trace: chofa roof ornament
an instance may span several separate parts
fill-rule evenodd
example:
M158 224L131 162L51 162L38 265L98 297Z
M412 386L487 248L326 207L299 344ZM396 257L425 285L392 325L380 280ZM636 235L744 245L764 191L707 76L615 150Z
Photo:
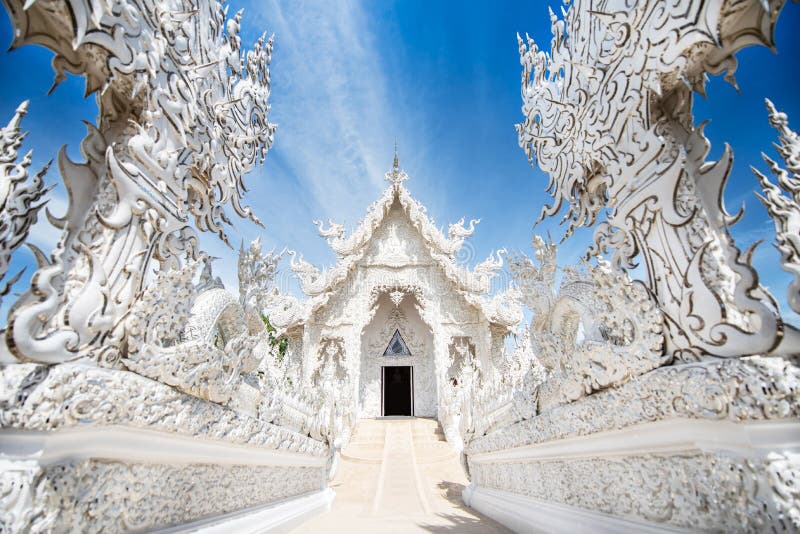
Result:
M405 181L409 178L405 171L401 170L399 166L399 161L397 147L397 141L395 137L394 152L394 157L392 170L388 171L385 175L385 179L389 182L394 185L396 190Z

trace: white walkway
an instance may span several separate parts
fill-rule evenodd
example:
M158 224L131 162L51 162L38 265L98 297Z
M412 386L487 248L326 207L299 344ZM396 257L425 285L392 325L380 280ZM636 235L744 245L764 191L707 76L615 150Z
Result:
M294 531L299 533L344 532L348 534L363 534L421 532L460 532L475 533L510 532L499 524L478 514L464 505L460 495L467 482L459 463L458 456L445 441L437 421L429 419L397 418L360 420L350 444L343 451L337 474L331 485L337 495L331 511L315 517Z

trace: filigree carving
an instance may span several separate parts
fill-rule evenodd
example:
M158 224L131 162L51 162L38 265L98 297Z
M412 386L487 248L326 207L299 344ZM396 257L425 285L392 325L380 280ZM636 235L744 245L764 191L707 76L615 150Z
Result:
M378 357L385 356L385 350L387 345L393 337L396 332L400 332L411 354L408 356L421 355L426 351L424 341L417 336L413 327L411 326L405 313L400 307L394 307L389 313L387 318L379 332L369 341L368 346L369 355L373 357Z
M555 203L544 208L540 218L553 215L566 205L569 236L576 227L591 225L608 209L608 219L597 224L591 255L609 251L614 267L631 267L635 256L640 255L648 273L650 289L664 314L667 351L681 359L693 359L707 354L726 357L765 353L788 354L800 343L800 333L781 321L772 299L750 266L750 252L741 253L734 245L728 227L738 218L725 212L722 194L733 158L728 148L718 162L706 162L709 145L701 127L693 128L691 112L692 89L702 92L707 74L727 71L730 81L736 64L732 54L750 44L771 45L775 19L783 2L772 2L767 9L754 0L686 1L666 8L658 1L606 0L599 2L580 0L573 2L562 21L551 15L553 37L549 55L541 51L531 39L519 40L522 71L523 123L517 126L520 146L551 177L548 189Z
M258 361L252 350L258 339L250 336L243 324L244 320L240 312L233 325L222 324L223 332L215 331L215 327L227 318L220 313L205 328L223 337L215 339L192 332L188 339L184 339L184 325L190 322L195 296L194 275L197 264L190 262L183 268L162 273L147 288L133 306L126 324L128 352L122 362L127 369L157 380L204 399L222 403L229 402L234 391L240 384L240 375L255 371Z
M11 532L124 532L174 526L204 517L213 516L270 503L320 490L325 482L325 468L239 465L232 466L195 464L173 465L90 460L58 464L44 468L22 465L0 467L0 523Z
M775 225L776 237L776 247L781 254L782 267L794 276L787 290L787 302L795 312L800 313L800 136L789 128L787 114L777 111L771 101L766 100L770 123L779 133L779 143L775 146L786 165L785 170L762 152L762 156L777 179L777 185L772 184L766 176L753 168L765 195L757 195L766 208Z
M213 289L224 289L224 285L220 277L213 274L212 261L218 259L220 259L206 255L202 257L203 266L198 283L196 286L197 293Z
M634 282L622 271L616 271L606 262L599 258L598 265L565 269L560 289L556 292L554 287L556 271L556 246L535 235L533 242L539 266L521 252L508 260L519 300L529 306L534 315L531 322L531 342L541 364L548 369L548 376L538 393L539 409L543 411L561 403L570 402L599 390L618 384L669 362L672 357L664 352L662 331L663 317L648 293L641 284Z
M726 454L690 452L681 454L660 454L627 456L620 458L575 458L557 461L510 462L491 464L471 463L469 468L474 484L618 516L635 517L648 522L698 531L746 532L757 531L790 531L791 527L784 521L787 513L783 483L769 477L766 473L786 467L776 458L744 458Z
M238 273L240 301L247 315L254 315L257 319L269 304L273 292L275 276L277 272L277 266L283 256L283 251L275 255L274 250L263 254L261 242L259 237L251 243L249 249L245 250L243 243L240 249L238 263Z
M310 454L320 456L327 454L327 448L320 442L262 420L240 414L226 407L184 394L169 386L133 373L74 364L64 364L48 368L34 364L7 365L0 374L3 395L0 399L0 426L7 428L42 431L50 431L78 426L126 426L180 434L186 436Z
M767 457L767 474L772 500L779 511L791 522L795 529L800 530L800 453L783 451L770 453Z
M492 281L503 266L502 251L492 254L472 270L466 269L458 265L455 256L462 247L466 238L473 234L477 220L471 220L468 228L464 226L464 219L450 226L447 238L427 214L426 208L410 194L403 184L408 175L398 169L387 172L387 178L395 173L406 177L398 181L389 180L392 184L368 209L366 215L357 228L349 237L345 237L345 228L329 221L329 228L325 230L321 221L315 221L322 235L340 259L337 265L329 269L321 270L306 261L293 251L288 251L292 259L291 267L300 281L303 292L312 297L320 296L333 291L346 279L356 264L373 252L374 256L369 258L370 262L396 267L403 266L412 260L427 262L432 260L442 268L446 277L467 293L479 295L490 292ZM401 221L394 221L387 217L397 205L407 216ZM411 251L405 247L416 245L417 236L410 236L412 232L422 237L423 249ZM374 251L367 245L377 241L384 248Z
M524 327L516 337L513 351L501 348L497 364L497 373L493 380L481 380L479 364L464 365L463 342L452 345L454 351L460 355L454 362L456 366L462 361L458 376L453 378L450 382L459 387L461 437L466 445L475 438L532 417L536 414L537 397L539 389L546 377L545 370L534 353L529 330Z
M744 359L683 364L662 367L635 378L617 387L595 393L572 403L555 407L532 418L507 427L472 441L469 446L469 453L487 452L623 428L640 423L678 418L742 421L752 421L797 418L800 414L800 369L781 359L752 357Z
M24 2L6 1L15 31L14 46L36 43L55 51L56 84L67 71L87 77L87 93L98 92L99 121L80 145L86 162L74 163L61 151L58 161L69 197L69 209L63 217L48 216L51 222L64 233L52 257L38 256L39 267L30 290L12 307L6 337L10 350L18 359L54 363L87 355L97 357L102 347L120 344L123 334L125 317L141 287L143 277L155 263L162 272L177 267L180 257L196 255L196 239L188 217L199 230L213 232L225 240L226 207L257 222L251 210L242 204L245 174L262 161L271 144L275 127L268 122L270 84L269 67L272 41L261 37L250 51L243 50L239 33L241 13L226 21L225 11L216 0L200 0L188 11L182 1L131 0L120 6L112 2Z
M554 303L555 296L553 292L557 269L556 258L557 248L551 241L546 241L540 236L534 235L532 245L539 265L522 253L509 254L507 258L508 266L517 290L517 294L521 302L533 312L533 318L532 329L540 331L547 327L546 322Z
M49 167L49 163L29 180L28 169L31 163L32 152L28 152L18 163L18 151L26 134L21 132L20 125L22 119L27 112L29 102L25 101L19 106L10 122L0 130L0 281L4 280L8 270L11 256L27 239L31 226L36 223L39 212L46 202L41 199L51 189L44 186L42 179ZM11 287L19 278L22 272L18 272L0 288L0 300L9 293ZM35 250L36 255L42 254Z
M571 402L591 393L623 382L669 362L671 357L663 352L662 316L644 287L630 280L623 271L615 272L602 261L598 267L588 267L593 298L597 306L593 311L592 321L598 325L600 339L590 337L578 343L577 336L581 318L578 311L570 305L571 299L558 300L551 317L550 330L534 333L540 361L550 372L539 393L539 409L543 411L563 402Z

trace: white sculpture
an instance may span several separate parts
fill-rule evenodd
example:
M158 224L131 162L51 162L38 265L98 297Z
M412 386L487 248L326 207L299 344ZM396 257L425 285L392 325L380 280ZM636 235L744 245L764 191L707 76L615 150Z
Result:
M742 253L735 247L728 228L736 219L725 212L721 197L733 158L727 148L720 162L705 162L709 144L691 116L692 90L702 91L707 72L734 71L733 53L749 44L768 44L783 0L726 0L573 0L561 21L551 12L552 37L550 54L520 40L524 124L517 125L520 145L549 175L554 204L543 209L542 218L567 209L568 237L576 227L597 224L590 253L600 265L565 269L559 292L555 292L555 247L538 239L534 242L540 266L526 258L509 258L521 299L534 313L530 332L535 353L549 373L535 392L539 413L474 435L464 448L472 484L464 494L466 503L518 530L560 531L577 523L594 531L635 532L673 529L794 532L800 529L798 422L800 369L793 363L800 352L798 329L785 323L750 263L752 249ZM775 221L785 269L796 272L796 188L786 172L768 161L787 197L761 174L765 203ZM781 132L779 151L793 173L796 139L781 116L773 112L772 121ZM625 271L639 255L648 274L647 286L629 279ZM610 251L610 264L598 256Z
M228 304L220 307L218 294L224 289L213 288L207 291L213 298L197 299L193 278L198 266L191 261L183 268L162 273L148 287L132 308L126 323L127 354L121 362L127 369L176 387L185 392L214 402L227 403L241 382L239 375L254 372L260 360L253 350L267 334L260 321L257 330L249 331L242 310L235 308L229 313L220 313L231 308Z
M556 246L535 235L533 243L540 266L536 266L533 261L523 255L510 258L509 263L521 300L533 311L530 334L534 352L541 363L549 370L547 379L538 392L538 409L544 411L560 403L571 402L593 392L615 385L667 363L673 358L663 351L662 316L643 286L634 282L623 272L615 271L602 259L599 265L565 269L559 291L555 291Z
M603 209L610 208L608 219L597 224L591 254L610 252L614 267L630 267L640 254L649 276L648 285L665 317L667 350L677 358L691 360L707 354L726 357L765 353L790 354L800 342L799 330L782 322L771 297L759 283L748 256L735 247L728 228L737 218L726 213L721 196L733 158L727 148L719 162L705 162L709 146L700 128L693 128L691 112L692 90L702 92L707 73L729 72L726 77L733 82L734 52L751 43L771 44L775 17L782 2L688 0L663 9L655 1L612 0L598 2L575 0L562 21L551 14L553 32L552 51L546 55L529 39L527 44L519 37L524 121L518 128L520 146L552 177L549 188L555 202L543 210L541 218L568 207L569 236L576 227L594 224Z
M790 306L795 312L800 313L800 136L789 128L787 115L777 111L771 101L767 100L767 108L770 113L770 124L780 132L779 144L775 146L787 166L785 170L767 156L762 154L777 180L777 186L771 183L765 175L754 169L764 192L763 196L757 195L767 209L775 224L776 238L776 247L781 252L783 268L793 274L794 278L787 290L787 300ZM785 196L781 193L786 192L789 196Z
M503 347L501 356L502 370L493 381L475 381L478 369L467 360L456 376L455 381L458 389L461 438L465 443L469 443L476 438L535 416L537 409L537 399L540 389L547 379L547 372L534 351L530 330L523 327L516 337L512 352Z
M91 127L81 146L86 162L72 163L62 150L58 161L69 196L69 209L64 216L49 218L64 234L50 260L39 254L40 265L31 290L12 307L6 332L10 351L20 360L55 363L84 356L105 361L117 360L125 314L137 297L150 268L156 264L163 270L177 267L181 257L196 255L196 244L189 216L197 228L226 238L222 224L228 220L223 208L229 205L238 215L258 221L242 201L244 175L265 157L276 127L268 122L269 66L272 41L261 38L251 51L243 51L238 33L241 13L226 21L223 7L215 0L200 0L189 11L181 0L162 2L135 0L119 5L103 2L7 2L15 32L14 47L34 42L55 51L56 84L64 78L66 71L86 76L87 95L98 90L99 124Z
M29 182L28 168L31 162L31 152L26 153L21 162L17 163L19 148L25 136L20 129L20 123L27 111L28 102L24 102L18 107L14 116L6 127L0 128L0 282L6 277L12 253L26 241L31 226L37 221L39 211L46 203L42 199L49 189L44 187L42 179L50 164L35 174ZM14 274L0 290L0 299L5 296L22 273ZM42 253L34 249L38 257Z
M211 270L210 259L198 251L194 227L225 238L226 208L258 222L243 203L243 176L264 159L276 127L268 122L270 41L262 37L250 51L243 51L238 33L241 14L229 19L218 1L10 1L5 3L14 25L15 46L34 42L55 51L56 84L67 71L87 77L87 94L97 92L100 117L80 146L86 161L74 164L62 150L57 160L69 197L69 210L61 218L48 213L49 221L64 232L51 256L33 248L38 264L30 289L11 307L0 360L0 416L4 456L0 466L0 530L15 532L153 530L213 517L225 522L227 514L271 510L270 517L258 521L265 528L284 528L286 518L329 506L331 495L326 487L330 449L322 440L326 426L308 409L293 428L282 424L293 396L270 334L260 320L259 290L268 288L273 272L242 280L246 288L240 299L226 292ZM23 242L43 203L42 173L28 177L29 156L16 163L24 104L6 129L0 130L0 171L0 277L6 274L9 256ZM206 263L196 285L197 259Z

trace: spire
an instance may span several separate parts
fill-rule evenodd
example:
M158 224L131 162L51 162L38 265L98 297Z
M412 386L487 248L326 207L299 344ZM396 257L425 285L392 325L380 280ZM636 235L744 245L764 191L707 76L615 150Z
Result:
M400 170L398 153L397 146L397 139L395 136L394 151L394 157L392 170L391 170L385 174L385 179L394 185L399 186L403 182L408 179L407 174L403 171Z

